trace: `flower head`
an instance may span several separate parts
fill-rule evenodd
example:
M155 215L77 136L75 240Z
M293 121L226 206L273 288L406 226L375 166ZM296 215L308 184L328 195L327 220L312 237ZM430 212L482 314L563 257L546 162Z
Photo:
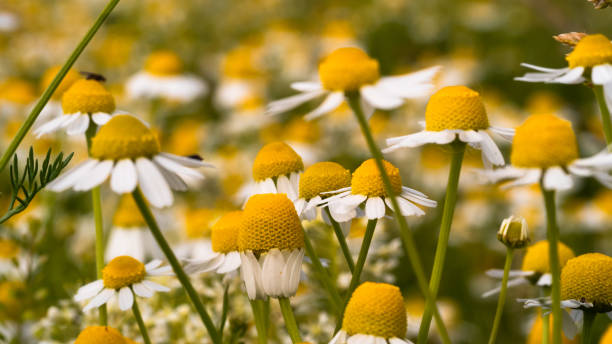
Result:
M612 311L612 278L612 258L606 255L598 253L588 253L568 260L561 272L561 300L576 300L582 303L592 304L592 310L604 313Z
M339 164L334 162L318 162L307 168L300 178L299 185L299 194L302 199L309 200L318 196L324 197L323 193L340 189L347 187L351 185L351 175L350 171L346 169Z
M497 234L498 240L508 247L513 248L521 248L525 246L529 243L529 240L527 228L527 223L525 219L520 217L509 216L511 217L504 219Z
M479 93L465 86L449 86L441 89L432 95L427 105L425 116L425 129L429 131L456 130L484 130L490 127L485 108Z
M128 158L149 157L156 155L160 152L160 144L154 132L141 121L134 117L129 115L118 115L101 128L92 140L91 151L91 156L98 159L106 159L119 160Z
M88 79L81 79L74 82L62 95L62 106L64 114L73 114L77 113L88 114L86 113L92 114L100 112L110 114L115 110L115 102L112 95L99 81Z
M171 51L165 50L160 50L152 53L146 58L144 69L149 73L153 75L162 76L179 75L182 71L182 63L180 59L177 54Z
M77 71L73 69L69 69L67 73L56 89L52 97L57 100L61 99L62 96L65 91L68 90L73 83L80 79L80 75ZM40 86L41 90L45 90L51 83L57 74L60 70L62 66L58 65L46 70L43 75L40 82Z
M526 271L532 271L536 273L532 276L537 280L543 275L550 274L549 255L549 244L547 240L542 240L528 247L524 256L521 270ZM575 256L572 250L560 241L558 244L559 264L562 269L569 260Z
M605 36L601 34L593 34L591 35L587 35L580 39L576 45L573 51L569 53L566 57L570 68L581 67L593 67L599 65L612 63L612 42Z
M104 267L102 271L104 287L112 289L120 289L143 281L145 277L145 267L143 263L129 256L121 256L114 259Z
M351 193L357 195L364 195L370 197L384 197L388 196L384 187L384 184L380 172L377 167L375 159L369 159L365 161L353 172L351 182ZM390 179L393 191L396 195L401 194L402 188L401 177L399 171L399 169L384 159L383 164L386 172Z
M212 227L211 234L212 250L216 252L225 254L238 251L238 237L243 215L243 211L231 211L222 216Z
M373 84L380 78L378 61L369 57L363 50L355 47L347 47L337 49L324 58L319 65L319 77L324 88L331 91L354 91L365 85Z
M287 176L291 174L291 173L303 171L304 167L301 157L288 145L283 142L274 142L265 145L258 153L253 164L253 178L258 182L271 178L275 178L283 175Z
M90 326L81 331L74 344L128 344L124 337L115 329L111 327L105 326Z

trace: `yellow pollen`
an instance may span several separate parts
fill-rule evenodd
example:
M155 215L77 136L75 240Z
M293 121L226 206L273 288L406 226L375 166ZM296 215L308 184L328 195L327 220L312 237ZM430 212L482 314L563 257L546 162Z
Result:
M146 224L141 214L139 209L133 199L131 195L127 194L121 197L119 204L115 213L113 217L113 225L117 227L126 228L142 227L146 227Z
M373 159L369 159L362 163L352 174L351 185L352 194L361 195L365 195L369 197L383 197L387 196L382 179L375 160ZM383 164L386 172L389 176L394 194L397 195L401 194L402 186L399 169L387 161L383 160Z
M561 275L561 300L577 300L583 302L593 303L595 312L606 313L612 311L612 257L598 253L587 253L569 260L562 270Z
M9 260L15 258L18 254L20 249L16 242L13 241L9 239L1 239L0 237L0 259L4 259Z
M238 238L238 246L240 251L250 250L257 254L265 252L275 248L280 250L304 248L304 242L303 231L300 220L293 204L284 194L260 194L250 197L245 206Z
M270 178L274 178L283 175L289 175L293 172L303 171L304 167L301 157L288 145L283 142L273 142L265 145L258 153L253 164L253 176L256 181L261 181Z
M64 78L56 89L52 97L57 100L61 99L64 92L75 82L80 79L79 73L73 69L70 69ZM41 90L45 90L51 83L61 68L62 67L58 65L50 68L46 70L42 77L40 84Z
M570 68L580 67L593 67L599 65L612 63L612 42L605 36L601 34L594 34L592 35L588 35L584 37L578 42L573 51L566 56L566 61L567 59Z
M35 97L35 93L34 88L31 84L24 80L13 78L11 78L0 84L0 101L4 100L13 103L22 105L26 105L33 101Z
M25 308L24 302L25 286L22 281L0 281L0 320L9 319L18 320Z
M534 271L539 275L545 274L550 272L549 259L549 253L548 251L549 245L547 240L542 240L528 247L525 255L523 259L522 268L523 271ZM575 256L572 250L559 241L558 246L559 263L561 268L565 265L567 261Z
M177 75L182 72L182 63L179 57L174 52L168 51L158 51L150 54L147 58L145 64L145 71L153 75L160 76L168 76Z
M243 211L233 211L225 214L213 225L211 232L212 249L216 252L225 253L236 251L238 251L238 237L242 219Z
M346 169L339 164L334 162L318 162L311 166L301 175L299 183L299 189L300 197L309 200L317 196L325 197L328 195L323 195L320 193L336 190L350 186L351 182L351 175L350 171Z
M137 260L129 256L119 256L110 261L102 270L103 280L104 287L112 289L120 289L131 285L143 281L146 273L144 264Z
M154 132L138 119L130 115L115 115L103 126L100 129L92 141L91 152L91 156L97 159L106 159L119 160L129 158L134 159L140 157L150 157L160 153L160 144Z
M440 131L449 129L466 130L481 130L486 129L490 126L485 108L479 93L465 86L449 86L441 89L431 96L426 108L425 120L426 124L426 130L431 131Z
M115 329L110 327L104 326L89 326L82 331L77 338L74 344L126 344L128 343L122 335Z
M576 138L570 122L551 114L539 114L528 117L516 130L512 145L511 160L513 166L527 168L547 168L555 166L566 166L579 157Z
M210 236L211 230L211 225L212 221L216 218L217 212L211 209L205 208L201 208L199 209L188 209L185 213L185 231L187 238L192 239L201 239Z
M91 114L101 112L111 114L115 109L115 102L112 95L100 82L93 80L79 79L72 84L62 95L62 107L64 114L72 114L80 112L84 114L89 113Z
M353 91L357 90L362 86L375 83L380 78L378 61L369 57L363 50L353 47L346 47L337 49L324 58L320 63L318 69L320 78L324 88L328 90L337 91Z
M353 293L345 310L342 327L349 335L364 334L385 338L405 338L407 327L407 315L402 296L398 287L389 284L381 283L365 282L358 287Z

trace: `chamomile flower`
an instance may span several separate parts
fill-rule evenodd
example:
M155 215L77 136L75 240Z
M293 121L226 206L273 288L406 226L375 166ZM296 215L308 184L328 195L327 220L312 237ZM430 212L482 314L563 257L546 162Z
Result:
M51 118L53 119L57 118L63 114L61 99L64 93L69 89L72 84L80 79L79 73L75 69L70 69L65 76L56 89L51 98L43 108L36 121L38 128L38 123L44 124L46 122ZM46 70L43 75L40 82L40 88L42 92L49 86L62 66L54 66ZM35 107L35 103L31 103L31 107Z
M561 272L561 293L562 305L565 307L592 311L600 313L607 313L612 317L612 281L609 276L612 276L612 257L599 253L587 253L568 260Z
M300 280L302 262L304 254L304 235L302 225L292 202L283 194L259 194L251 197L246 204L242 217L241 225L238 236L238 246L241 258L241 276L244 282L249 299L257 299L290 297L296 294Z
M110 177L110 186L113 191L120 194L129 193L139 186L147 199L154 207L164 207L173 204L173 195L171 189L183 191L187 189L187 184L204 178L196 169L205 166L213 166L199 160L161 152L159 142L155 133L140 120L130 115L116 115L101 128L92 140L90 153L91 157L57 178L47 186L52 191L60 192L72 188L76 191L88 190L101 184Z
M354 291L346 307L342 323L342 328L328 344L405 344L413 342L406 339L407 325L407 314L402 295L399 288L389 284L381 283L365 282Z
M479 174L493 183L504 180L513 180L503 186L508 187L535 184L542 180L545 190L568 190L574 185L572 176L583 177L593 177L606 186L612 189L612 177L608 173L612 168L612 153L605 151L589 158L579 159L576 137L570 122L551 114L539 114L528 117L523 124L518 127L512 143L511 166L493 170L479 171Z
M304 165L301 158L290 146L283 142L272 142L264 146L258 153L253 163L253 177L255 181L255 194L268 193L285 193L287 197L293 201L297 199L299 194L299 175L304 169Z
M154 260L145 265L139 261L129 256L119 256L110 261L102 270L102 279L90 283L80 288L74 298L75 301L79 302L90 299L82 311L86 311L97 308L108 302L112 298L117 298L120 310L126 310L132 307L134 300L134 295L141 297L148 298L152 296L155 292L168 292L170 289L155 282L151 281L151 277L173 275L170 266L161 266L162 261L158 260Z
M358 216L362 205L367 219L379 219L387 215L387 208L392 212L393 207L386 193L381 176L374 159L369 159L364 162L352 173L351 186L336 190L337 194L323 201L329 206L332 217L339 222L344 222ZM391 181L392 187L401 210L401 216L421 216L426 213L416 204L426 207L437 207L437 202L428 198L425 194L402 185L399 169L387 161L383 161L385 169Z
M457 140L467 143L471 146L482 151L482 158L485 166L496 165L504 165L504 158L498 147L486 131L487 130L494 132L507 139L511 138L514 130L490 126L485 108L479 93L464 86L449 86L441 89L432 95L427 105L425 116L425 127L423 131L413 134L387 139L388 148L382 151L386 153L404 147L416 147L428 144L436 144L445 145Z
M78 336L73 344L90 344L94 343L117 344L130 344L116 329L106 326L90 326L84 329Z
M270 115L275 115L291 110L302 104L325 95L325 100L317 108L305 115L305 119L310 120L331 112L341 106L345 100L345 92L359 92L368 118L373 114L374 109L389 110L394 109L404 104L404 100L424 97L432 91L434 86L432 80L439 71L439 67L433 67L412 73L398 76L386 77L380 77L378 61L370 57L361 49L354 47L344 47L336 50L325 57L320 63L318 69L320 81L292 83L291 87L302 93L290 97L272 102L268 105L266 113Z

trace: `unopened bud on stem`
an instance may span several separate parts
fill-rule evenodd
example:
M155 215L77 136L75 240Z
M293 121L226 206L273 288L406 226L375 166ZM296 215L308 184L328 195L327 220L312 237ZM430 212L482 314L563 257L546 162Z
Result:
M528 234L526 220L522 217L511 216L505 219L504 219L497 234L498 240L508 247L513 249L526 247L530 240Z

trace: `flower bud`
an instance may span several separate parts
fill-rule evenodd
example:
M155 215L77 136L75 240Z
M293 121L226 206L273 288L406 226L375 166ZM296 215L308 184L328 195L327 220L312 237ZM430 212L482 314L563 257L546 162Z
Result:
M511 216L505 219L504 219L497 234L498 240L508 247L513 249L526 247L530 240L528 236L526 220L522 217Z
M584 37L588 34L581 32L569 32L567 33L562 33L558 35L553 36L554 39L559 42L565 45L573 47L574 46ZM601 1L603 0L598 0Z
M603 9L611 5L612 5L612 1L610 0L589 0L587 1L591 2L595 9Z

